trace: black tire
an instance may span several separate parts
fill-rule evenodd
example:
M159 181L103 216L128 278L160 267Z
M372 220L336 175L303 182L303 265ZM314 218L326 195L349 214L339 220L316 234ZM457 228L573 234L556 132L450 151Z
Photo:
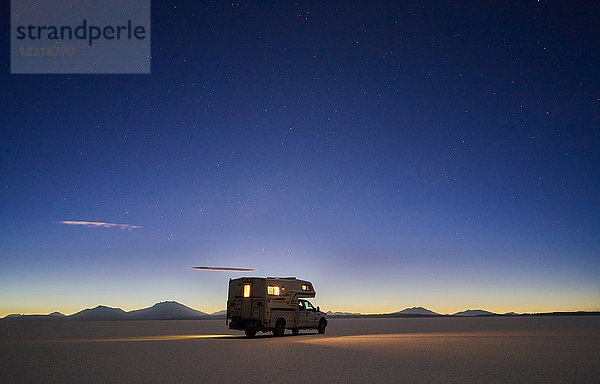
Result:
M318 327L317 329L319 334L324 334L326 329L327 323L324 319L321 319L319 322Z
M273 335L279 337L283 336L285 332L285 327L286 323L284 319L282 318L281 318L277 320L275 327L275 329L273 329Z
M245 329L245 333L248 338L252 338L256 336L257 330L255 329Z
M295 337L296 336L299 334L299 329L292 329L292 333Z

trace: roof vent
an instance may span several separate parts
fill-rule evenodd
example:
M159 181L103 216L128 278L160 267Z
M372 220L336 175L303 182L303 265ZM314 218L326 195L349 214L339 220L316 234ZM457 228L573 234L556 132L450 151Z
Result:
M297 278L295 277L266 277L269 279L285 279L294 280Z

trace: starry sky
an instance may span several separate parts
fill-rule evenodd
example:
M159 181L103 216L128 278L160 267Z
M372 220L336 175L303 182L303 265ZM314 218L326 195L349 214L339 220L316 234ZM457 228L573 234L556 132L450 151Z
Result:
M511 1L505 2L374 1L370 2L322 1L207 2L153 1L151 75L10 75L9 54L9 4L3 1L0 120L0 317L10 313L71 313L101 304L131 310L170 299L209 313L225 308L228 279L243 276L295 276L312 281L318 293L313 302L324 310L381 313L419 305L444 314L471 308L502 312L600 310L600 26L598 7L590 2ZM255 267L255 272L192 271L189 266ZM67 222L101 222L104 226Z

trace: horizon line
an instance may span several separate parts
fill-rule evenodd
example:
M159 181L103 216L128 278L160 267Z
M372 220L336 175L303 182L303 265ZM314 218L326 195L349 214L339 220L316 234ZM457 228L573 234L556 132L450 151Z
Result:
M519 315L526 314L549 313L555 313L600 312L600 308L596 309L559 310L526 311L524 312L509 311L503 312L495 312L492 310L478 308L474 309L465 309L449 313L440 313L430 309L420 306L414 306L398 310L375 312L363 312L336 310L326 310L325 313L355 315L367 316L372 315L386 315L397 314L403 311L413 309L423 309L432 312L432 316L438 315L443 316L451 316L462 312L471 311L483 311L498 315L502 315L514 313ZM155 303L149 306L125 310L121 307L117 307L101 304L91 307L84 308L69 314L64 313L58 310L53 311L49 313L18 313L14 312L1 315L0 319L15 315L26 316L46 316L53 313L57 313L68 316L87 310L92 310L100 307L104 307L114 309L119 309L128 312L150 308L157 304L168 303L174 303L182 305L190 309L210 315L226 310L225 308L210 312L205 312L181 303L175 300L163 300Z

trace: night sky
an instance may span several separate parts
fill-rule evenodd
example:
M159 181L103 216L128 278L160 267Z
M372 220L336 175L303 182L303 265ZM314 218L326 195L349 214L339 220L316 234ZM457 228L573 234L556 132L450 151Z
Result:
M312 281L318 293L313 303L325 310L373 313L423 306L442 314L478 308L498 312L600 310L600 8L592 2L513 1L509 2L333 2L207 2L152 1L152 75L11 75L9 63L9 3L2 2L0 104L0 317L10 313L71 313L101 304L131 310L170 299L209 313L225 308L228 278L244 276L295 276ZM255 272L191 271L191 265L255 268ZM110 223L122 226L86 226L62 221Z

